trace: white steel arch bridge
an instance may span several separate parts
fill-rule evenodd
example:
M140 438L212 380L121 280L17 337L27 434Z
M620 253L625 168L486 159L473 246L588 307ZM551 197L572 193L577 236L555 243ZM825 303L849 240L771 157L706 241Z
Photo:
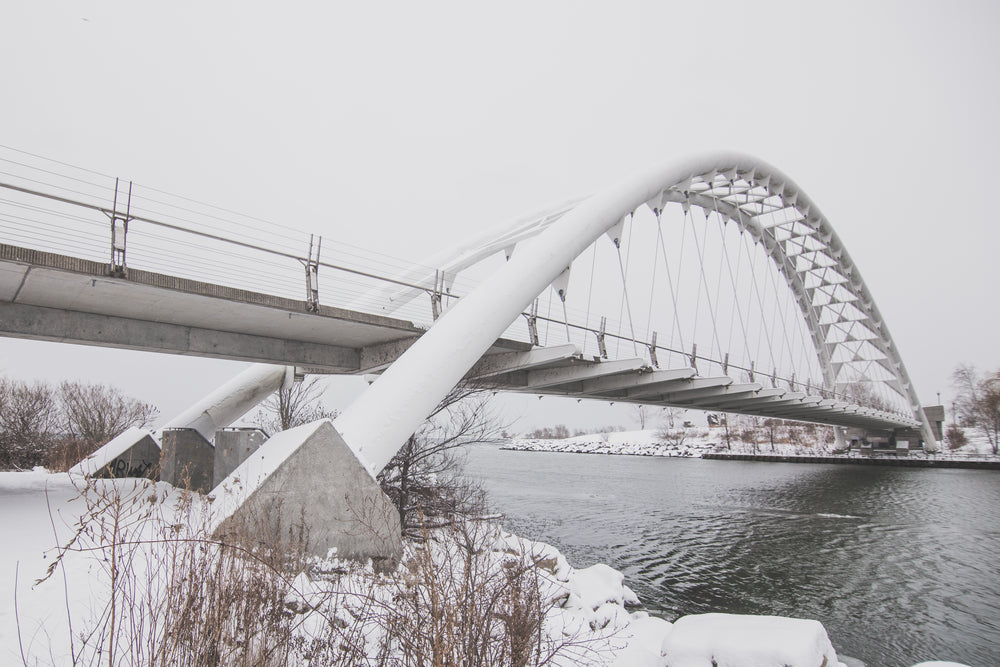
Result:
M621 311L628 313L628 335L613 335L633 351L643 349L646 365L626 357L617 367L632 370L632 377L608 378L613 367L543 371L512 379L531 391L543 390L662 405L688 405L846 425L916 429L931 450L937 444L901 358L861 274L825 216L791 179L767 163L745 155L721 154L675 162L640 173L600 193L508 227L503 233L469 245L441 264L434 277L434 292L443 292L449 278L501 252L508 261L453 307L336 423L349 444L354 438L359 451L368 451L371 469L378 470L391 453L370 443L396 441L413 420L457 382L519 314L524 314L531 339L538 344L538 295L551 287L549 294L558 294L563 318L543 318L565 327L567 342L573 343L572 329L597 338L600 357L607 357L607 327L593 328L589 310L584 325L571 323L566 306L573 267L605 235L617 250L622 288ZM790 293L815 354L820 381L788 368L779 382L774 349L770 349L771 373L766 372L745 343L750 312L739 304L739 284L728 265L734 290L730 320L735 310L747 353L742 365L730 360L730 350L719 341L719 299L712 305L711 293L719 294L721 284L710 285L704 273L708 233L699 241L696 229L692 248L702 271L696 289L705 299L712 321L709 352L700 354L696 343L685 349L680 325L672 325L670 345L661 345L646 320L645 338L637 331L622 252L624 235L643 207L653 216L658 244L664 258L662 216L672 204L682 210L686 221L692 209L701 209L706 225L711 219L752 243L768 259ZM400 415L401 429L386 419L372 436L364 425L381 405L407 404L415 416ZM383 302L390 311L413 296L413 290L394 290ZM407 377L421 378L423 402L407 398ZM686 358L686 368L657 369L662 356ZM667 266L668 287L676 316L680 274L674 281ZM751 291L761 301L758 274L750 271ZM786 337L792 326L782 312L779 336ZM756 314L767 339L766 307ZM772 323L778 320L779 308L771 308ZM723 239L722 255L730 253ZM789 344L768 340L768 346ZM708 374L708 366L722 373Z
M25 246L19 215L77 216L80 208L103 213L112 230L110 274L126 281L139 260L170 273L167 247L188 245L183 260L192 268L201 254L218 269L210 245L235 249L231 265L250 264L252 273L266 275L257 255L269 254L306 271L306 310L320 317L331 296L319 289L319 276L346 275L359 282L339 292L338 308L390 317L432 314L426 325L377 319L372 329L398 330L379 368L361 364L351 372L382 370L381 376L333 423L339 434L372 476L377 473L452 387L467 378L490 382L498 389L626 402L692 407L856 427L922 440L928 449L937 448L934 435L893 339L858 269L825 216L791 179L767 163L745 155L717 154L676 161L636 174L597 194L504 224L443 255L389 270L321 259L311 240L308 256L281 249L273 238L254 241L240 231L189 225L165 213L163 197L147 196L146 207L123 208L117 183L113 205L95 204L79 182L52 195L30 179L0 184L12 198L0 200L0 232ZM284 368L260 366L236 382L258 387L223 410L215 409L210 427L222 427L284 380ZM201 402L170 423L184 425L207 410ZM155 229L145 255L137 236L144 225ZM286 288L275 283L257 289L272 294ZM84 254L78 241L72 254ZM131 260L126 264L126 233Z

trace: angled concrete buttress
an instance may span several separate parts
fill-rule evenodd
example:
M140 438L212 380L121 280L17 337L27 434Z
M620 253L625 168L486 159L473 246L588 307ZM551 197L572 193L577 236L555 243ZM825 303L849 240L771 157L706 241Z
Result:
M402 546L398 511L329 422L325 419L279 433L268 440L213 490L213 535L225 541L263 541L274 546L294 546L301 535L308 553L319 557L370 558L380 567L393 568L401 556Z
M133 427L127 430L78 463L69 470L69 475L99 478L117 478L128 477L145 478L154 480L159 479L160 446L148 430Z
M293 379L293 368L266 364L254 364L197 402L161 427L161 431L172 429L192 429L210 446L216 431L229 425L279 388L289 386ZM71 469L69 473L91 477L145 477L159 480L162 453L158 436L147 429L131 428L110 441ZM170 461L167 468L188 465L187 474L191 476L208 475L204 490L212 488L214 456L198 461ZM114 468L109 475L109 466Z

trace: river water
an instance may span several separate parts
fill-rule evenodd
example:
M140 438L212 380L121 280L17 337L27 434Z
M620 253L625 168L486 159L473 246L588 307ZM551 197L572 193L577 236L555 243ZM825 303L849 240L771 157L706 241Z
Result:
M954 470L838 465L763 463L666 458L506 451L492 444L468 447L467 474L482 479L494 509L506 515L506 525L517 534L556 545L576 568L603 561L624 573L628 584L651 611L671 620L681 615L714 611L814 618L822 622L839 653L861 659L870 666L907 667L924 660L949 659L977 667L1000 666L1000 474L990 471Z

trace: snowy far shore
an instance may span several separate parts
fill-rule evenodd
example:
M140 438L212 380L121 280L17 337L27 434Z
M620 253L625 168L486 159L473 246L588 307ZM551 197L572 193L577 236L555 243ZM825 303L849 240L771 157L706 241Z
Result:
M183 494L169 485L138 480L99 480L92 483L87 497L80 497L79 480L38 469L32 472L0 473L0 512L9 537L0 556L2 599L0 606L0 658L4 664L94 664L100 637L87 634L106 623L109 600L114 596L134 604L122 612L118 633L127 617L127 632L151 632L154 606L143 607L164 587L163 545L157 542L158 529L176 533L187 516L203 516L212 509L198 496L182 518ZM860 663L837 656L821 623L815 620L711 614L682 617L672 623L646 614L620 572L600 563L584 569L574 569L554 547L515 536L485 521L462 527L464 537L474 532L486 547L478 556L486 568L504 572L514 563L531 563L539 576L543 608L548 608L541 625L547 647L562 647L551 664L681 667L739 666L854 667ZM389 609L398 604L399 595L427 585L428 572L421 573L414 563L429 562L437 573L455 573L454 558L466 552L448 535L434 533L424 544L409 544L402 564L393 573L377 573L370 567L331 559L288 583L283 613L293 620L286 664L313 665L317 639L334 628L339 632L353 631L352 640L363 654L357 664L375 663L386 645L387 627L365 617L375 609ZM134 589L112 583L107 548L91 550L101 532L92 529L112 507L92 500L119 498L118 506L130 509L128 529L113 524L123 543L137 539L143 546L129 551L128 569ZM78 550L67 551L52 576L38 584L62 546L79 532L81 517L90 512L91 527L78 536ZM645 448L664 445L642 441Z
M688 427L668 430L662 429L651 429L627 431L614 431L581 435L561 439L541 438L514 438L501 445L502 449L522 451L697 458L703 457L706 453L725 452L744 454L773 454L781 456L799 456L844 454L835 450L832 435L828 429L817 429L814 433L800 432L796 442L790 442L781 434L777 434L775 442L771 442L766 429L755 433L756 442L743 440L738 429L732 427L728 440L723 427L704 428ZM941 458L1000 459L994 455L986 438L971 428L965 429L968 445L956 451L943 450L935 456ZM922 451L910 451L910 456L924 456Z

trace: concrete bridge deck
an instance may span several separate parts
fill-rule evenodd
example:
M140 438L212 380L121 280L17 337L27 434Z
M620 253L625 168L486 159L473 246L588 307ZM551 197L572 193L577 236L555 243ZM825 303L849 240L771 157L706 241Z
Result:
M296 366L302 372L348 374L380 373L400 356L425 330L405 320L321 305L310 312L306 302L130 268L126 277L111 276L106 263L0 244L0 332L3 336ZM499 390L740 413L886 431L919 426L914 419L800 391L756 383L739 383L727 376L699 376L694 368L655 369L642 358L611 360L583 356L575 344L534 348L528 343L500 338L466 375Z

